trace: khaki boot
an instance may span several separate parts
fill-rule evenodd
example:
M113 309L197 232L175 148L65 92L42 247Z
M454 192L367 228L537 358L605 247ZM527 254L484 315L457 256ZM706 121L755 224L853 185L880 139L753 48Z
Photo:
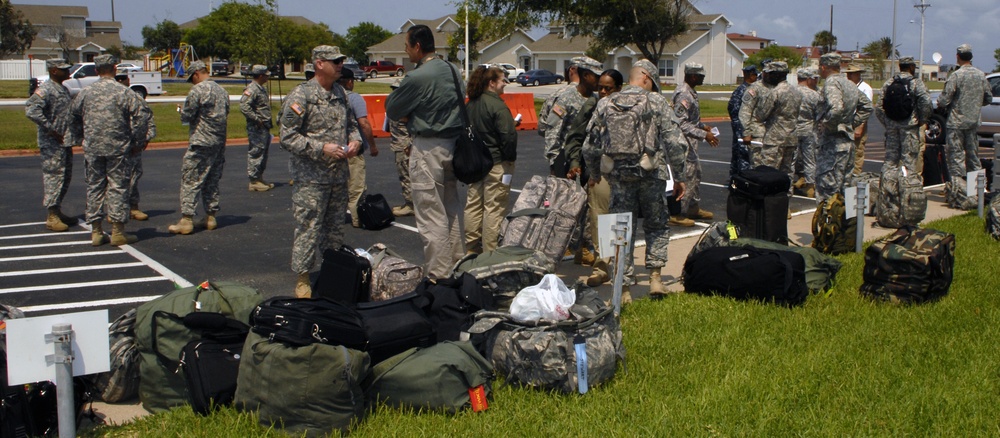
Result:
M649 294L652 296L655 295L660 295L664 293L664 289L663 285L661 281L661 268L654 268L650 270L649 278L650 290Z
M101 220L92 224L92 246L100 246L108 241L103 233Z
M803 188L805 186L806 182L804 177L799 177L792 185L794 188L799 189Z
M715 217L713 213L699 208L698 210L692 212L688 212L687 217L691 219L711 220Z
M132 244L138 241L138 238L134 235L124 233L124 224L119 222L114 222L112 225L111 246L119 246L128 244Z
M184 215L177 224L168 226L168 231L173 234L181 234L185 235L189 234L193 232L194 226L193 221L191 216Z
M399 217L410 216L414 215L413 204L404 204L404 205L393 207L392 211L394 216Z
M297 298L311 298L312 292L311 287L309 281L309 276L308 272L298 275L294 292Z
M267 183L262 180L254 180L249 183L249 188L248 186L249 191L264 192L269 190L274 187L274 183Z
M76 217L67 216L61 212L61 208L57 206L54 207L56 215L59 217L62 222L68 226L74 226L78 224L80 220Z
M691 227L695 226L695 222L691 219L686 218L678 216L671 216L668 221L668 225L673 226L687 227Z
M804 186L805 190L805 195L806 197L815 198L815 184L807 184Z
M47 229L52 231L61 232L68 230L69 227L61 220L56 212L57 208L49 208L45 225Z
M148 219L148 215L139 209L139 207L136 203L136 205L131 205L130 210L130 215L131 219L140 221L144 221Z
M581 248L574 256L574 263L579 265L583 265L590 266L594 264L595 260L594 254L585 247L581 246Z
M217 222L214 214L208 214L206 218L205 224L205 228L208 230L214 230L218 227L218 223Z
M630 287L627 285L623 285L622 288L622 293L621 302L622 306L629 304L632 302L632 297L630 293Z

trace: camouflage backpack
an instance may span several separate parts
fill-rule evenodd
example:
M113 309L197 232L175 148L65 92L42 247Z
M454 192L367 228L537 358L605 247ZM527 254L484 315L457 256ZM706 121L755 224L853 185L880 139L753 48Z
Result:
M594 290L579 282L574 288L577 293L576 303L570 310L570 319L557 322L546 320L525 323L513 320L509 313L481 311L472 316L476 321L468 331L484 356L491 361L496 371L505 376L507 382L545 390L556 390L566 393L586 393L588 389L609 381L616 373L618 360L625 358L621 327L611 308L605 305Z
M725 246L740 236L739 228L731 222L715 222L704 230L696 244L692 248L687 257L689 259L696 254L710 248Z
M647 93L617 93L611 97L606 114L607 140L604 144L603 154L613 160L615 169L621 170L638 166L643 154L653 150L651 142L655 141L657 128L653 121L653 114Z
M1000 196L993 196L987 207L985 215L985 228L987 233L996 240L1000 240Z
M827 199L818 206L812 221L812 232L813 236L812 247L818 249L821 253L836 255L850 252L855 250L858 217L847 219L843 194L837 193Z
M927 198L923 190L923 183L921 175L917 172L909 170L904 167L890 166L884 170L878 187L879 195L879 201L875 209L878 225L889 228L897 228L907 225L916 226L926 216Z
M861 294L878 300L889 301L895 303L921 303L937 299L947 294L953 277L955 242L955 235L941 231L905 226L894 233L876 241L866 249L864 259L863 283L860 288Z
M104 402L115 403L132 399L138 395L140 377L139 362L139 353L135 343L135 333L136 309L131 309L113 322L109 328L111 364L110 371L93 375L92 380L100 397Z
M538 284L544 275L555 272L555 266L551 259L543 252L515 246L505 246L491 252L480 254L469 254L458 261L454 269L453 277L458 278L463 272L469 274L476 278L481 287L493 294L494 300L498 309L507 310L516 294L527 286Z
M422 267L409 262L400 257L381 243L377 243L367 250L373 257L371 287L370 295L371 301L384 301L413 291L422 280L424 276Z
M967 181L965 176L953 176L945 184L945 188L946 202L950 208L962 210L971 210L978 208L978 198L975 196L968 196L966 192L966 187Z

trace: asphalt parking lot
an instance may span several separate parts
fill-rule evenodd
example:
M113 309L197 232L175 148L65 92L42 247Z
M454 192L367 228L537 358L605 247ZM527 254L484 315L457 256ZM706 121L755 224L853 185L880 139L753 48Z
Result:
M227 162L222 180L219 228L211 232L201 228L189 236L171 235L166 228L179 219L179 191L182 148L147 151L144 155L144 175L140 183L142 198L141 207L151 216L147 222L131 221L126 228L141 239L133 245L116 249L108 245L92 248L88 229L78 224L65 233L49 233L44 226L45 212L41 205L42 185L38 156L0 158L0 183L6 188L0 198L0 302L24 308L31 316L107 308L112 319L129 309L173 289L175 284L186 285L208 280L231 280L255 287L267 296L291 295L295 278L289 267L293 230L287 153L277 145L272 145L265 178L277 186L265 193L247 192L246 145L227 147ZM719 220L725 217L731 134L728 122L718 122L722 134L719 149L700 145L704 176L702 185L703 207L716 213ZM419 263L423 262L422 245L412 217L404 217L383 231L365 231L345 225L347 245L364 248L381 241L407 259ZM394 206L402 202L399 185L387 139L380 139L382 155L367 158L368 192L384 194ZM533 175L549 173L542 152L542 138L534 131L520 131L518 157L512 185L516 191ZM85 207L84 166L82 154L75 154L73 178L62 209L68 214L82 215ZM867 170L877 172L882 154L882 130L876 121L870 130ZM812 199L797 197L791 201L793 211L811 211L816 207ZM675 238L700 233L701 227L673 230ZM460 197L464 200L465 188L460 186Z

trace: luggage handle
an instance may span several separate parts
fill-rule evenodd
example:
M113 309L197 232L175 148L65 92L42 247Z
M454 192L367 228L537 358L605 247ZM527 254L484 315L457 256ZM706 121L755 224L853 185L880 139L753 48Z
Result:
M521 209L506 216L508 220L519 217L528 216L538 216L543 217L548 216L551 210L542 208L529 208L525 209Z

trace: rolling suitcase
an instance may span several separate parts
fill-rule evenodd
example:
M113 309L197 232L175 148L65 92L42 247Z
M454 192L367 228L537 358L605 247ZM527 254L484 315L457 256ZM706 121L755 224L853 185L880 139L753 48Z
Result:
M325 298L349 305L369 301L372 269L371 264L366 257L360 255L350 246L344 245L339 248L332 248L324 251L322 264L320 273L313 287L313 296L319 298Z
M572 236L580 224L587 202L587 193L576 181L552 176L544 177L535 175L526 183L505 222L502 226L503 236L500 246L518 246L544 252L556 265L560 262L570 242Z
M789 177L779 170L765 166L759 166L756 168L743 171L733 176L727 201L727 216L729 221L739 227L746 237L781 243L787 243L787 217L789 205L788 190L791 184Z

